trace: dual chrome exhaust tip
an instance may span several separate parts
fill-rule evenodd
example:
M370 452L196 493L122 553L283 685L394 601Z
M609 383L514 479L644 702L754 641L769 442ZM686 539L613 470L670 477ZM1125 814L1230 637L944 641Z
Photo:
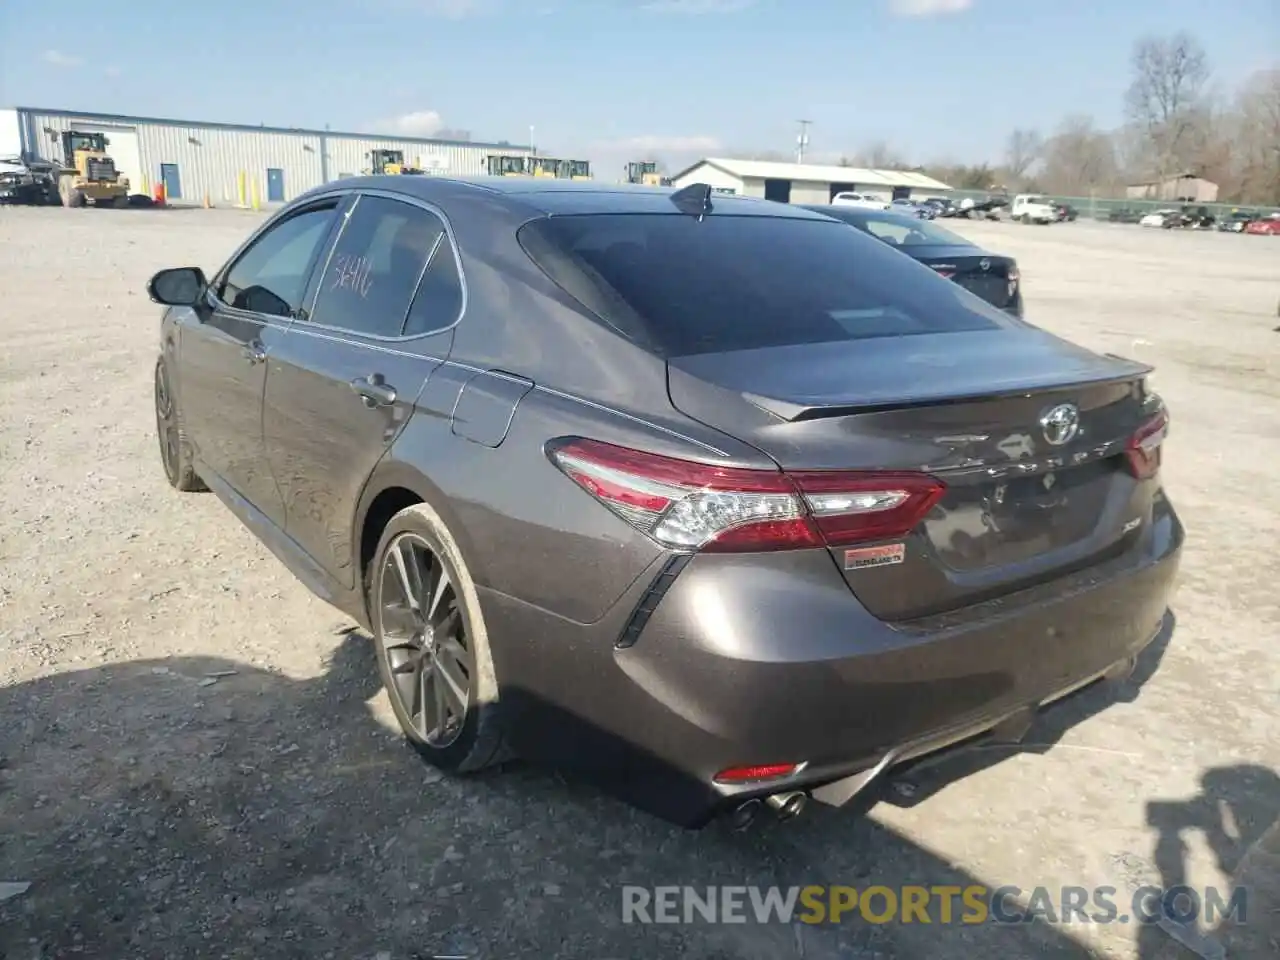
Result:
M796 818L805 808L810 797L806 791L788 791L768 796L762 800L754 797L731 809L728 818L734 830L746 830L756 819L763 810L767 808L773 811L778 821Z

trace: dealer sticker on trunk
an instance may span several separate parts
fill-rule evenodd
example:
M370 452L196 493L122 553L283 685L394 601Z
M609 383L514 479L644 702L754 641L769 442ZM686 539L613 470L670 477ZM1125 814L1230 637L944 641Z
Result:
M845 550L844 557L844 569L849 570L902 563L905 558L905 545L901 543L885 545L850 549Z

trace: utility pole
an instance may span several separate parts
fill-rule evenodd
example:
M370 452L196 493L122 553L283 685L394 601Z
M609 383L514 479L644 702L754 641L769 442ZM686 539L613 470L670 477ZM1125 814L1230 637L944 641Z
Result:
M797 146L796 153L797 163L803 164L806 151L809 142L808 129L812 121L803 119L798 121L800 127L800 131L797 137Z

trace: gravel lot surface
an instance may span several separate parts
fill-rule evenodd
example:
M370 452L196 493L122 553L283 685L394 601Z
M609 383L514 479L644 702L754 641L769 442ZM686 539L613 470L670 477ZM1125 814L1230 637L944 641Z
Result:
M548 771L519 766L467 782L439 778L401 743L378 685L367 637L303 589L211 494L178 495L165 485L156 447L151 388L160 309L147 301L143 283L156 268L187 263L214 268L259 220L249 212L0 209L0 958L409 958L418 957L725 958L920 957L928 960L1092 956L1131 959L1280 956L1280 606L1280 415L1280 242L1263 237L1168 232L1082 222L1043 228L975 222L956 229L1022 263L1030 319L1081 343L1152 362L1175 420L1164 475L1190 533L1171 634L1121 691L1093 691L1035 729L1030 747L919 778L866 815L823 809L740 836L718 827L686 834ZM1247 920L1207 934L1127 924L973 926L851 922L838 926L623 924L622 884L922 884L1119 887L1119 903L1139 883L1250 884Z

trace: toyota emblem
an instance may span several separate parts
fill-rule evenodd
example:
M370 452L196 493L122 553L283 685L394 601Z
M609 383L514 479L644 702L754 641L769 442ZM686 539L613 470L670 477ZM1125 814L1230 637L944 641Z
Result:
M1045 439L1050 445L1061 446L1072 440L1079 433L1080 421L1079 409L1074 405L1068 403L1055 406L1046 412L1039 421Z
M980 260L979 265L980 269L984 272L989 270L991 266L991 262L988 258L984 258Z

